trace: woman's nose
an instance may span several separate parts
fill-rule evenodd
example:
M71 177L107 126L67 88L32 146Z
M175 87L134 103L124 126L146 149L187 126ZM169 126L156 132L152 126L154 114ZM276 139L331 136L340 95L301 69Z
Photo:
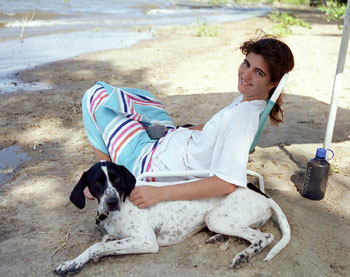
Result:
M252 75L252 70L248 69L244 71L242 75L243 78L248 80L251 79Z

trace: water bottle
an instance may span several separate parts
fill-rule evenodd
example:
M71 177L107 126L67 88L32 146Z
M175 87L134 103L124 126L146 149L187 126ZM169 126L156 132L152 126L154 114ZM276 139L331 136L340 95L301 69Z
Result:
M315 158L309 160L307 164L307 168L305 174L304 183L302 191L302 196L312 200L320 200L324 198L325 193L328 179L328 175L330 170L330 165L326 158L327 150L323 148L318 148L316 154ZM327 149L332 152L333 156L331 157L332 159L334 155L333 150Z

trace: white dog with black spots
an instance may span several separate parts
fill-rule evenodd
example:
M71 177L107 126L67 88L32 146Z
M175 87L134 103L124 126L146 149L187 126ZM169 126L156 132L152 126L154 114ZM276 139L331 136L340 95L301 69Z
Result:
M114 255L146 253L158 253L159 247L178 243L188 238L207 227L210 231L224 235L242 238L250 242L250 246L236 255L232 261L231 266L235 268L244 263L272 242L274 238L272 234L262 232L256 229L264 225L270 219L273 210L282 233L282 239L270 250L265 259L266 261L270 260L286 246L290 239L290 228L287 220L281 208L270 198L249 188L238 188L232 193L226 196L201 200L175 201L162 202L148 208L140 209L129 201L128 197L135 185L136 181L134 177L125 167L109 162L101 162L96 164L83 174L80 180L71 193L70 199L74 205L82 209L85 205L84 189L88 187L91 193L98 200L98 206L96 223L108 233L100 243L95 243L76 258L60 264L53 272L61 275L78 273L87 262L96 261L105 256Z

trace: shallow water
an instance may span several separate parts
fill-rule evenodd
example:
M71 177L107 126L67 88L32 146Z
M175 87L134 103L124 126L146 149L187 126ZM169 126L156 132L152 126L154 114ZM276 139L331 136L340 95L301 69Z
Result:
M268 13L271 9L263 6L255 7L244 7L236 5L227 5L223 7L207 5L196 1L154 0L139 0L135 1L123 0L72 0L68 1L60 0L0 0L0 93L30 89L46 89L40 84L22 84L15 76L19 71L51 62L69 58L89 52L127 47L142 40L153 38L153 32L158 26L171 25L198 24L197 19L201 22L221 22L239 20ZM139 31L140 27L147 31Z
M0 92L9 92L21 90L41 90L51 88L39 83L31 84L22 83L10 75L24 69L31 68L47 63L69 58L88 52L127 47L139 41L152 38L152 32L145 32L137 33L130 31L117 30L113 31L106 30L104 31L83 31L63 33L57 33L41 36L27 37L23 42L10 40L0 43L1 50L0 51L1 60L0 69Z
M13 177L14 174L17 168L25 162L29 161L31 159L29 155L23 151L23 149L19 146L9 146L11 147L1 149L0 152L0 190L4 184Z

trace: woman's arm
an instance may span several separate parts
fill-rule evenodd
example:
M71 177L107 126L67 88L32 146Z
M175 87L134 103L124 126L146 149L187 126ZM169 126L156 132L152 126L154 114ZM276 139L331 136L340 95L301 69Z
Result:
M111 161L111 160L110 156L106 154L101 151L96 149L97 148L94 148L95 156L97 161L101 161L103 160L107 161Z
M194 130L200 130L201 132L202 128L203 130L204 124L200 125L198 125L189 127L189 129Z
M185 183L160 187L148 186L140 186L136 187L131 193L129 198L132 203L140 208L145 208L156 204L160 202L171 200L187 200L202 199L225 195L230 193L234 191L236 186L223 180L216 176L206 178L196 181Z

